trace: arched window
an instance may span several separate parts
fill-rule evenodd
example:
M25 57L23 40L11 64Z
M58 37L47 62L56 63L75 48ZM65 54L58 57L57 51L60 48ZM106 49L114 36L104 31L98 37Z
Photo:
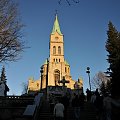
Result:
M58 63L58 59L56 59L56 63Z
M56 69L54 72L54 78L55 86L59 85L58 81L60 80L60 71Z
M58 53L60 56L61 52L61 48L62 47L58 46Z
M53 54L56 54L56 46L53 46Z
M60 63L60 58L59 61Z
M65 66L65 73L67 73L67 68Z
M68 73L70 73L70 69L68 67Z

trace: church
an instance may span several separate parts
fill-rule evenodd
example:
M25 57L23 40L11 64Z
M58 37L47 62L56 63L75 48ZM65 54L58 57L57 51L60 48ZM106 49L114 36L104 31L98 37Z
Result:
M77 88L82 88L83 86L83 80L80 78L78 78L78 81L72 79L72 77L70 73L70 66L66 59L65 60L64 53L64 36L62 32L61 31L59 23L57 14L56 13L55 18L52 31L50 35L49 48L49 58L45 60L44 64L41 67L41 71L40 69L41 74L39 79L38 80L34 80L34 78L32 77L29 78L28 83L28 91L40 91L38 90L43 89L49 86L62 86L63 84L68 88L73 89ZM77 84L77 87L76 86Z

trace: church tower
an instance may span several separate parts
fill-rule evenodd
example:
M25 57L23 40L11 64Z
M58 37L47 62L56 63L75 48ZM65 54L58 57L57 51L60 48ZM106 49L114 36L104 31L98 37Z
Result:
M49 50L49 61L47 64L47 60L43 66L43 75L45 79L42 79L42 88L45 88L46 84L46 77L45 77L47 73L45 72L48 72L48 86L60 86L63 84L58 82L58 81L63 79L64 76L66 81L67 80L70 82L65 85L69 88L74 88L75 81L73 80L72 79L72 78L70 74L70 66L66 60L65 61L64 54L64 35L62 33L60 29L60 27L57 14L56 14L54 22L52 31L50 35ZM48 70L47 68L48 66Z

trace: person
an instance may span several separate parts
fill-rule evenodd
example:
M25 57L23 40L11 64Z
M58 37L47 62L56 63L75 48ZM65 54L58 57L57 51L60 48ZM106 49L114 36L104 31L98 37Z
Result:
M74 110L74 114L75 120L79 120L80 118L80 101L78 95L77 96L74 92L74 96L72 100L72 106Z
M105 120L111 120L111 117L112 113L111 115L112 105L112 98L107 94L105 94L103 101L104 114Z
M103 96L99 95L101 94L96 94L95 92L96 98L94 102L95 107L96 111L96 118L99 119L100 118L101 119L103 115Z
M0 96L5 96L4 92L5 90L5 85L3 81L0 81Z
M92 93L91 99L90 103L91 102L93 105L96 99L96 94L94 93Z
M86 91L87 97L87 101L90 101L91 99L91 92L87 87Z
M66 93L61 99L61 101L64 106L64 117L66 117L67 109L69 105L69 99Z
M55 120L63 120L64 118L64 105L60 102L62 101L58 100L54 108L54 112Z
M82 92L79 97L80 107L81 110L84 110L85 96L83 92Z

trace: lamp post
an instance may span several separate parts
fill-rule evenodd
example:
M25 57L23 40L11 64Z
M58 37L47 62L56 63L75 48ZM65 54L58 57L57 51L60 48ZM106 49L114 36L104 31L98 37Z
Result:
M49 65L49 61L47 57L47 67L46 80L46 98L47 100L48 88L48 77Z
M43 73L43 66L41 66L41 71L40 69L41 77L41 81L40 90L42 90L42 85Z
M90 90L91 92L91 88L90 77L90 67L87 67L86 73L88 73L89 82Z

